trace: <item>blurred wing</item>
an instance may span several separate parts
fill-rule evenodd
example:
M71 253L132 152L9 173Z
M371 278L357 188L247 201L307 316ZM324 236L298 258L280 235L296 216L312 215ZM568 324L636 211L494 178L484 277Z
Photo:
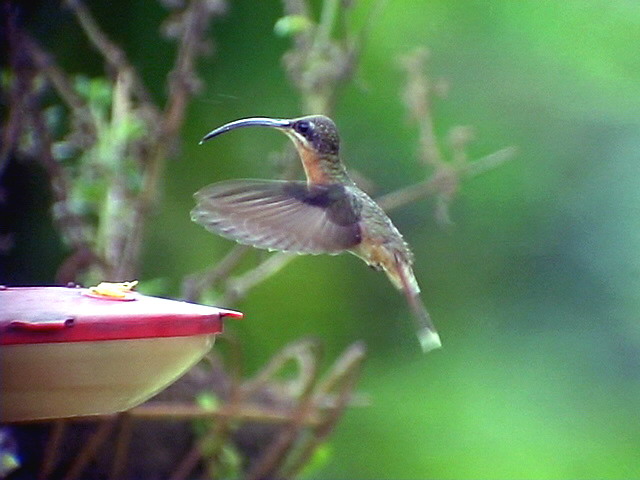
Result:
M194 194L197 204L191 213L191 219L210 231L237 242L263 249L312 254L328 253L335 254L357 245L361 239L359 220L360 207L357 198L341 185L318 186L308 187L305 182L265 181L257 180L239 180L215 183Z

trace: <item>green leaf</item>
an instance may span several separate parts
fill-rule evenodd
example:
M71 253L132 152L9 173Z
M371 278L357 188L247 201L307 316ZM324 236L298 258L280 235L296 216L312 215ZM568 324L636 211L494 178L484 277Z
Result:
M205 391L197 394L196 399L196 404L202 408L213 411L220 407L220 402L217 396L213 392L209 391Z
M301 15L290 15L279 18L274 26L274 31L277 36L284 37L289 37L301 32L309 30L312 27L313 23L309 18Z
M313 454L301 472L300 477L310 477L310 475L318 471L327 464L332 454L332 450L329 443L324 443L319 445L313 453Z

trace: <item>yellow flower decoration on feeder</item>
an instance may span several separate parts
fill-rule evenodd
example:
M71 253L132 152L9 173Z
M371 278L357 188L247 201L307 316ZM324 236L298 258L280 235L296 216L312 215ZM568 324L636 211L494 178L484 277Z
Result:
M115 283L109 282L101 282L99 285L88 288L88 295L106 298L125 300L123 299L130 299L132 291L137 285L139 281L135 280L136 281Z

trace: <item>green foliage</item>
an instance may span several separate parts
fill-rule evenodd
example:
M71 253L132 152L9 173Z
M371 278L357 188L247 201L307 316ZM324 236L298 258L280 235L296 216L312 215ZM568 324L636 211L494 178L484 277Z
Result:
M330 443L327 442L320 445L315 451L300 473L300 476L306 478L313 478L321 472L321 469L327 465L333 456L333 449Z
M83 121L88 122L95 128L94 140L87 145L76 125L64 125L65 121L71 123L65 116L72 118L71 112L64 112L60 105L46 109L46 118L53 131L64 131L64 136L53 144L52 152L68 175L69 185L64 211L87 220L83 235L96 243L98 249L105 248L106 236L113 234L114 223L125 224L129 222L127 208L120 204L124 199L131 201L141 191L142 177L139 159L136 155L137 143L141 141L147 133L146 125L136 111L128 105L118 107L116 97L118 93L109 80L103 77L89 78L83 75L76 75L73 85L79 97L86 102L87 118L78 117L78 112L74 112L73 122ZM75 236L78 232L66 230L67 236Z
M218 451L218 445L219 439L209 434L214 427L214 423L209 420L199 420L193 422L195 435L199 437L199 445L206 463L209 462L214 470L217 478L237 478L241 475L242 469L242 458L231 443L227 441ZM196 398L196 404L201 407L208 410L215 410L220 407L220 402L216 395L211 392L200 392Z
M0 453L0 474L4 477L8 475L12 472L20 467L21 463L19 457L14 453L7 451L4 448Z
M197 394L195 400L196 405L206 410L214 411L220 407L221 403L217 396L212 392L208 391L204 391ZM193 422L194 432L199 436L203 436L210 431L213 423L209 420L197 420Z
M110 82L105 78L98 77L91 79L83 75L78 75L75 79L75 89L88 103L92 111L97 118L103 121L107 119L109 110L112 105L112 100L113 90Z
M274 26L274 31L276 35L283 37L290 37L294 35L308 30L313 26L313 22L307 17L300 15L288 15L278 19Z

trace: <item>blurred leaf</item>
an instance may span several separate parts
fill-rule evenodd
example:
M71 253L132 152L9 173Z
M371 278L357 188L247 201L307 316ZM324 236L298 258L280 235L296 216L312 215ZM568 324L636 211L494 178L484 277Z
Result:
M284 37L291 37L301 32L309 30L313 26L313 22L307 17L300 15L287 15L289 16L284 16L278 19L274 26L274 31L277 36Z
M312 478L330 461L333 452L331 446L327 441L318 446L314 451L312 456L300 474L301 477Z
M111 84L107 79L101 77L89 78L83 75L77 75L75 78L75 87L78 93L86 99L90 106L100 112L106 112L111 107L113 91Z

